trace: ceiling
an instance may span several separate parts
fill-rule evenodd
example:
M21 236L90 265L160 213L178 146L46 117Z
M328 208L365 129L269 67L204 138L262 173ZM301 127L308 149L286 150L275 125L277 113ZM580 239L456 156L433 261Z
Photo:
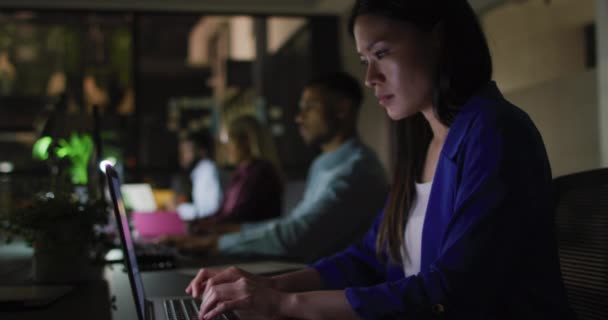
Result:
M0 8L29 9L75 9L90 10L145 11L202 12L223 13L298 14L341 14L347 11L352 4L354 0L51 0L0 0ZM481 13L508 0L469 0L472 6Z

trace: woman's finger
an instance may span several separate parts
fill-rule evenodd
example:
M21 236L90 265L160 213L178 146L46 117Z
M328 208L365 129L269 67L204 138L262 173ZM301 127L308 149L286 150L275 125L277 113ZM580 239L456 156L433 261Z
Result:
M233 283L225 283L227 284L214 285L204 292L199 312L199 318L203 315L216 308L217 304L232 300L239 296L238 290Z
M238 268L234 267L230 267L217 273L208 280L205 286L205 291L210 287L216 285L237 281L238 279L242 278L242 273Z
M219 303L210 311L202 315L201 319L209 320L214 318L218 316L223 313L228 311L246 307L246 300L242 299L237 300L225 301Z
M212 276L210 269L204 268L199 270L199 271L195 277L190 283L186 289L186 292L191 294L194 298L200 297L201 293L201 289L205 283L208 279L208 278Z

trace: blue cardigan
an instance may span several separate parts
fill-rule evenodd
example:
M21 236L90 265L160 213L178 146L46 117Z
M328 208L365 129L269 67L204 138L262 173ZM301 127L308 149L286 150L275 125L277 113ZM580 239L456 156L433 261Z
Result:
M319 272L326 289L345 289L346 296L353 309L364 319L424 319L438 317L456 319L560 319L571 318L561 277L553 226L554 213L551 196L551 171L541 136L526 113L506 101L492 82L464 105L451 126L437 165L423 228L420 274L405 277L401 266L387 262L385 253L380 260L376 255L375 243L382 213L362 241L335 255L319 261L312 266Z

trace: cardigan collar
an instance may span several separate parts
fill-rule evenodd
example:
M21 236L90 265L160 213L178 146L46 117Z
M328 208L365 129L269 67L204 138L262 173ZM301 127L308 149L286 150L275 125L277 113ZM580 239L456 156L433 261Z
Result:
M465 103L458 113L454 121L450 127L442 152L453 161L459 150L463 140L467 133L470 126L478 113L475 110L486 105L491 101L502 100L503 98L494 81L491 81L474 95L471 99Z

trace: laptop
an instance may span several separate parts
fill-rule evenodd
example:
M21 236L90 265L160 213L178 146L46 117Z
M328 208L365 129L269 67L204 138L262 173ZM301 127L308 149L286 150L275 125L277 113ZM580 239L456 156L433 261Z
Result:
M120 181L116 172L111 165L106 165L106 175L118 231L124 253L124 262L128 275L132 293L136 305L136 309L138 320L193 320L198 319L198 312L201 301L188 296L180 297L166 297L146 298L144 289L136 257L135 248L131 236L128 218L125 210L120 187ZM235 312L227 312L217 317L213 320L234 320L241 319Z
M152 189L150 185L146 183L133 183L129 184L121 184L121 191L124 196L124 200L126 208L130 208L134 211L145 213L146 212L154 212L158 209L156 203Z
M134 229L138 232L139 239L152 239L166 235L183 235L187 234L187 225L180 219L179 215L173 212L164 212L148 213L132 212L131 219L132 217Z

